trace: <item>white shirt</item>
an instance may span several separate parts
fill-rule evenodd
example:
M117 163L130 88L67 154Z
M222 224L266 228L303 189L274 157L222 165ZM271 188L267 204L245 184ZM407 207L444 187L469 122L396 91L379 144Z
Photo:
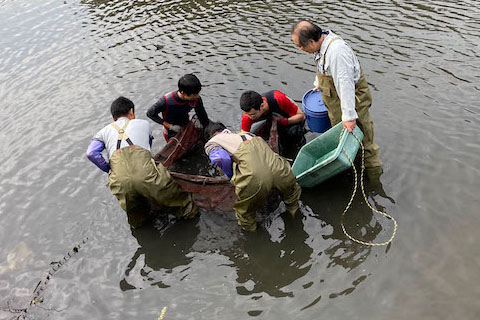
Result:
M351 121L358 118L355 108L355 85L360 78L360 65L358 60L352 49L346 43L342 38L335 41L328 47L332 39L339 36L330 31L321 45L320 50L313 54L317 67L318 72L323 73L323 64L325 57L325 52L328 48L325 64L325 72L327 76L332 76L336 90L341 102L342 117L342 121ZM318 79L315 77L314 87L318 89Z
M151 151L150 144L150 140L152 136L152 130L148 121L141 119L132 119L129 123L125 131L125 132L132 142L134 144L147 150ZM107 152L109 160L117 148L117 144L119 133L110 123L102 129L92 138L104 142ZM128 119L125 117L121 117L114 122L122 129ZM120 148L128 146L128 143L123 139L121 143Z

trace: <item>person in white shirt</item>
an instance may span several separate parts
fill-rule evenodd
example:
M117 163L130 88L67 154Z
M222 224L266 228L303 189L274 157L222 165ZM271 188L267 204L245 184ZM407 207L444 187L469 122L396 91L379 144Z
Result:
M382 164L379 157L379 147L374 141L374 126L369 111L372 101L371 94L357 58L353 51L344 40L329 30L324 31L319 27L308 21L302 20L294 25L291 32L292 40L300 50L313 54L317 68L316 78L314 84L315 88L322 93L322 98L327 109L332 126L342 121L345 128L351 132L357 124L364 133L363 143L365 150L365 167L373 174L382 172Z
M193 201L191 195L182 190L162 164L156 165L151 154L151 146L152 138L150 125L146 120L135 119L134 106L132 101L124 97L119 97L111 104L111 112L114 122L106 126L96 134L91 141L87 150L87 158L103 171L109 173L109 186L112 192L117 198L122 208L127 213L128 221L132 228L139 228L149 217L151 200L158 206L176 207L176 216L186 218L192 218L199 212ZM101 153L106 148L109 161L108 163Z

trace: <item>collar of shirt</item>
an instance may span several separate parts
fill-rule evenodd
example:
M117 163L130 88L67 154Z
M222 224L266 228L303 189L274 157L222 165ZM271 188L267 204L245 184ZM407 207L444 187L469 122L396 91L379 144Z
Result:
M117 120L115 122L125 121L129 119L127 118L129 117L124 116L117 118Z
M124 128L123 127L128 119L128 117L123 117L123 116L119 118L118 117L116 121L114 121L120 128ZM118 131L115 128L113 129L116 131ZM114 127L112 126L108 126L112 128Z
M183 100L178 94L178 90L177 90L173 92L173 97L175 101L179 104L190 104L194 102L195 100L192 101L188 100Z
M314 59L316 62L318 64L322 58L332 38L336 37L336 35L332 32L329 30L326 31L327 35L324 40L321 46L320 50L314 53Z

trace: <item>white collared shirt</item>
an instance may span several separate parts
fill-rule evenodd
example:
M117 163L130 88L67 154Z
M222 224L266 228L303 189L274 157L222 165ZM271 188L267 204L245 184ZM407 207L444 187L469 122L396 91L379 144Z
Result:
M320 50L313 54L317 67L318 72L323 73L323 64L325 57L325 52L328 48L325 64L325 72L327 76L332 76L337 93L340 99L342 114L342 121L350 121L358 118L355 108L355 84L360 78L360 65L358 60L352 49L347 45L345 41L332 32L330 30L321 46ZM341 39L334 42L328 47L332 39L337 37ZM314 87L318 89L318 80L315 76Z

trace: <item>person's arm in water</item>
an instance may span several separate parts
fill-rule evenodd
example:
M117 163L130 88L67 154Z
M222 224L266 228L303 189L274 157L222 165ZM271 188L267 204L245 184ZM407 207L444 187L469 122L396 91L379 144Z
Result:
M229 179L231 179L233 175L233 170L232 161L228 153L224 149L219 148L212 150L209 154L209 158L211 162L221 169Z
M87 149L86 155L88 159L92 162L99 168L103 171L107 173L110 171L110 166L102 155L101 152L105 149L105 145L104 142L99 140L93 139L90 143Z
M209 124L209 121L208 116L204 107L201 97L199 97L198 100L197 104L195 107L195 111L198 118L200 122L204 128Z

